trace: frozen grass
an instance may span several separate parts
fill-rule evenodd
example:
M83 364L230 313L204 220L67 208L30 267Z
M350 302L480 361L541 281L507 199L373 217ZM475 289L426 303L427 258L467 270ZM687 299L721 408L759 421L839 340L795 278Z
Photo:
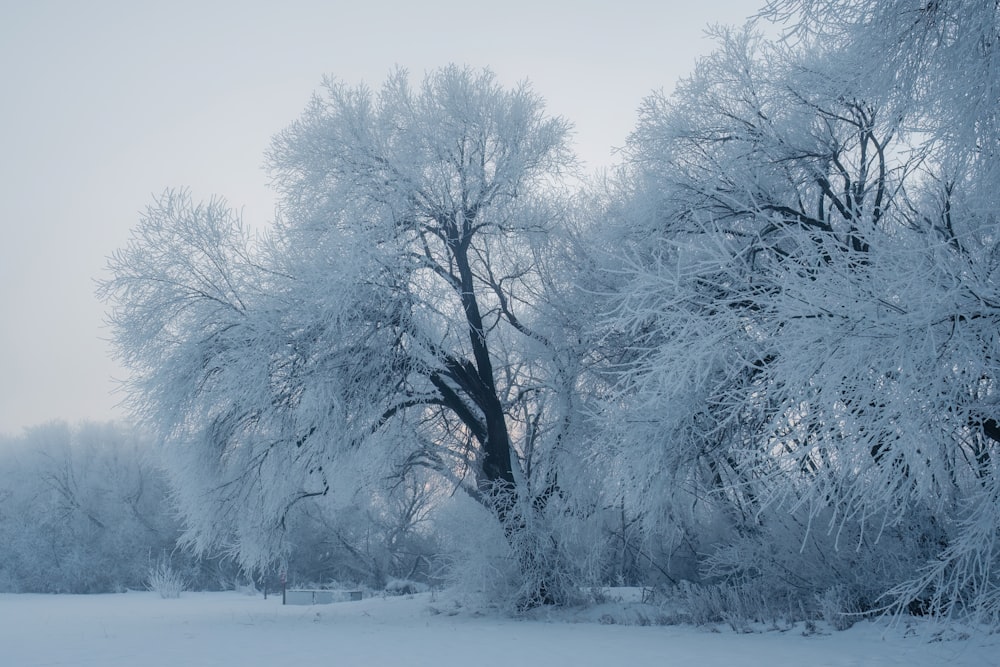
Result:
M170 566L168 562L161 561L151 568L148 578L147 585L148 589L158 594L164 599L174 599L179 598L181 593L185 589L183 577Z
M891 628L879 622L860 622L845 632L833 632L821 622L813 633L803 634L803 624L741 635L724 626L642 625L640 613L634 626L619 622L629 617L627 604L611 601L592 609L542 614L530 621L468 614L455 601L423 594L308 607L281 606L280 597L252 597L237 593L185 593L180 599L162 599L154 592L132 592L115 595L69 596L0 594L0 664L22 667L64 665L113 667L197 665L238 665L245 667L284 665L401 665L447 667L610 665L785 667L910 666L980 667L998 663L1000 637L975 634L967 637L957 630L920 621Z

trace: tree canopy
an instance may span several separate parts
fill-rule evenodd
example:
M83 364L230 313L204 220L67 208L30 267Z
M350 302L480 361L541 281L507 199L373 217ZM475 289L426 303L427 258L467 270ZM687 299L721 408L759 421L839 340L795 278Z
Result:
M330 492L337 468L369 469L379 476L404 475L415 466L429 467L498 512L502 523L518 502L530 502L534 469L543 466L541 440L557 438L564 417L552 397L562 389L559 371L550 364L553 347L536 315L546 286L541 267L549 235L559 225L562 178L574 170L565 121L545 115L540 98L526 85L504 90L490 72L450 67L430 73L416 91L405 71L393 73L379 92L328 80L299 119L276 137L267 159L282 199L281 216L267 240L252 242L233 213L220 200L196 206L184 191L169 192L147 212L130 244L111 259L112 278L103 288L118 305L112 316L124 362L134 370L132 396L137 414L162 435L193 537L200 545L230 538L248 564L262 564L280 550L273 541L289 508L303 498Z
M1000 416L997 411L998 282L997 49L1000 20L995 4L971 0L939 2L774 0L748 26L713 30L718 45L672 93L653 93L644 102L618 168L601 179L580 180L569 145L569 124L548 114L528 84L505 89L491 72L451 66L431 72L415 87L406 71L393 72L379 91L328 79L298 120L276 136L266 159L282 204L269 234L254 238L221 199L197 205L186 191L168 191L149 208L129 245L113 255L102 293L110 300L116 349L132 372L128 393L135 413L162 441L191 540L203 548L227 545L249 566L262 567L287 550L283 532L295 509L314 500L378 490L388 503L418 497L440 511L455 490L475 506L439 514L451 537L453 567L514 582L506 591L517 608L569 600L587 584L691 579L790 606L818 603L850 613L886 610L969 614L996 623ZM782 21L783 37L769 40L759 28L762 20Z

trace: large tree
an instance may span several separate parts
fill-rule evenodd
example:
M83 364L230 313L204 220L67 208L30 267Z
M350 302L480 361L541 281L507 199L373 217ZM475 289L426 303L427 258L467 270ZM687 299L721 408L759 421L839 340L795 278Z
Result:
M979 101L962 110L932 74L949 69L937 60L959 50L978 71L992 71L992 46L981 35L996 30L995 8L989 8L990 30L962 21L920 28L944 41L924 54L885 45L883 57L910 57L897 80L864 44L835 30L806 33L798 43L770 43L750 31L722 31L718 48L672 96L654 95L644 105L629 151L634 197L644 202L640 235L627 258L633 281L624 285L606 323L611 332L633 339L622 364L614 430L622 442L624 467L637 489L649 489L669 478L678 492L649 497L648 510L699 531L707 498L730 527L710 565L712 573L762 574L800 592L846 582L869 605L895 581L902 606L917 597L942 610L958 602L996 614L989 597L997 540L995 395L997 328L995 225L988 213L996 190L993 167L982 156L993 153L992 115ZM891 3L784 3L814 10L846 5L850 11L823 14L831 26L853 17L870 30L872 15L895 18L887 31L896 40L925 15L945 22L961 3L930 3L921 11L880 12ZM951 49L952 29L965 29L981 47ZM950 128L942 122L949 107L960 120Z
M565 121L545 115L541 99L525 84L506 90L491 73L451 66L431 73L413 90L405 71L393 73L379 92L328 80L297 122L276 136L267 160L281 198L278 220L267 240L252 242L237 217L219 201L195 206L185 192L170 192L151 206L128 246L114 255L103 291L113 305L111 319L118 352L132 372L128 396L137 415L163 439L192 537L203 546L229 540L246 564L262 564L280 550L280 526L290 507L303 498L358 484L359 473L381 478L423 465L445 476L494 511L513 545L523 545L531 514L555 488L555 469L539 443L556 443L568 422L566 392L572 380L552 362L557 351L539 314L548 282L541 269L549 234L559 223L562 180L573 168ZM540 580L524 595L527 603L557 599L551 583ZM516 556L529 566L537 556L530 549Z

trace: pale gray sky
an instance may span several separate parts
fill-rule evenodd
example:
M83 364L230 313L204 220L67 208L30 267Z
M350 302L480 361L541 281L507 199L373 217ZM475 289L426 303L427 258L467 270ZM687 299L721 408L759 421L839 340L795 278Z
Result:
M408 2L317 0L253 1L36 0L6 3L0 11L0 303L0 433L15 434L25 427L53 419L108 419L121 417L115 380L124 374L109 358L103 306L94 296L94 281L103 271L107 256L126 241L140 210L167 186L190 186L197 199L221 193L254 224L266 225L275 205L260 164L271 136L297 117L324 74L377 86L397 64L417 75L450 62L491 67L505 83L529 79L553 112L575 123L578 153L592 168L611 164L611 147L623 145L641 99L655 88L671 88L712 45L702 34L707 23L740 23L762 3L757 0L490 1L454 0Z

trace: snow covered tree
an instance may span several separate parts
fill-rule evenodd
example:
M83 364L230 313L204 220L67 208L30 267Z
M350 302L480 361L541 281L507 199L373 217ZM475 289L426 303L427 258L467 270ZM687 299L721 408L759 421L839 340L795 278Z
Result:
M128 393L136 415L162 438L192 539L201 546L227 542L247 565L262 566L282 550L280 526L291 507L304 499L401 475L418 466L436 471L492 509L513 545L519 545L556 487L555 448L570 419L566 394L573 382L555 361L558 351L540 315L548 282L542 271L548 236L559 223L563 181L575 164L567 146L568 123L545 115L541 99L525 84L505 90L490 73L451 66L429 74L415 91L404 71L393 73L379 92L328 80L298 120L277 136L267 159L281 198L279 219L267 241L252 241L236 216L218 201L195 206L185 192L171 192L151 206L128 246L113 256L103 292L113 305L111 320L119 355L132 372ZM558 602L563 595L542 572L523 603ZM513 555L530 574L538 553L530 548Z
M21 436L0 440L0 560L0 590L19 592L109 592L142 587L150 565L150 555L172 550L180 529L170 502L167 484L148 451L147 440L139 433L120 424L85 423L72 427L61 421L28 428Z
M449 490L439 475L424 469L417 469L386 489L358 488L349 499L325 497L306 504L285 522L286 540L295 546L287 556L287 574L290 582L340 581L363 584L382 591L392 581L432 581L441 574L436 562L441 550L436 538L432 514Z
M856 31L883 31L885 24L871 19L892 3L802 3L784 3L824 11L820 40L808 33L797 43L769 43L749 31L719 31L720 46L671 97L649 97L629 147L636 210L646 211L627 263L631 277L605 322L609 332L632 340L621 360L614 430L622 451L624 474L652 516L666 517L689 534L702 534L707 514L723 524L708 572L769 575L807 593L842 582L854 586L869 607L894 583L900 604L928 598L938 612L957 604L997 616L988 596L996 542L995 403L997 303L994 288L996 224L988 214L997 191L993 167L980 154L993 155L992 104L975 103L962 112L942 84L931 98L929 73L940 72L944 48L908 53L914 73L899 63L900 82L888 76L885 57L902 52L899 44L887 44L877 59ZM995 9L989 9L990 28L956 19L939 37L942 44L968 37L981 47L960 49L978 72L992 72L992 49L982 35L996 33ZM866 581L847 581L864 563L896 563L890 570L873 569ZM895 39L913 16L897 7L896 21L884 31ZM964 129L943 124L946 109L965 114ZM841 26L857 11L861 17L849 36L827 26ZM667 480L671 493L650 493ZM936 578L918 572L927 563Z
M808 0L774 0L766 10L772 18L789 21L791 35L807 43L833 40L866 67L867 95L879 98L914 134L929 158L919 174L909 218L916 228L925 232L926 246L920 260L926 293L914 292L904 308L910 313L924 311L924 356L932 356L941 364L923 378L927 394L936 399L919 404L919 414L933 413L939 425L949 426L938 451L923 453L941 467L958 458L952 476L975 479L958 493L948 522L953 528L945 547L918 577L893 590L900 602L919 597L930 610L970 612L997 624L1000 608L995 593L1000 537L1000 514L996 508L1000 482L995 461L1000 441L996 412L996 322L995 278L997 266L995 212L1000 194L1000 173L996 157L1000 148L1000 125L997 110L1000 99L1000 9L994 1L970 0L856 2L849 0L831 3ZM919 371L925 371L931 363L926 358Z

